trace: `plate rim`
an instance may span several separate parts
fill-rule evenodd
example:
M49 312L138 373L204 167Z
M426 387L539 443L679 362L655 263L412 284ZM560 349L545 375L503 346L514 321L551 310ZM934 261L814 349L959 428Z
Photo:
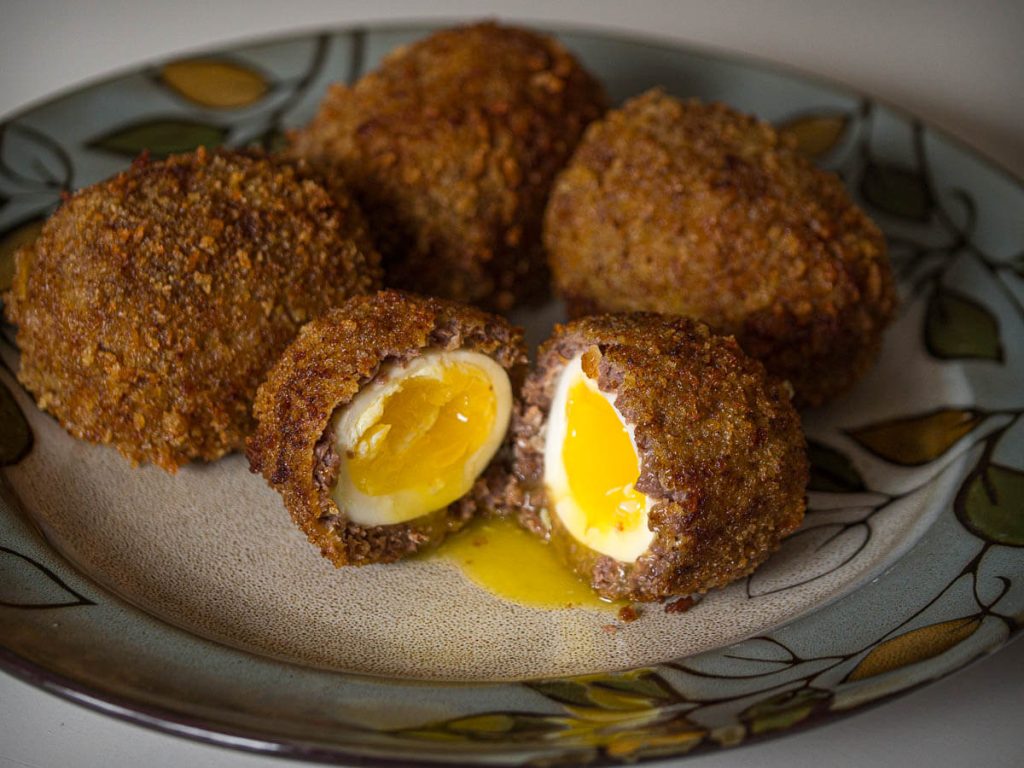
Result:
M364 766L368 768L436 768L443 763L437 760L422 760L406 757L378 757L346 751L344 745L328 749L301 745L295 741L261 738L227 726L210 727L210 723L178 714L169 709L147 704L139 705L115 694L97 695L67 676L46 669L0 645L0 670L37 689L63 700L119 721L196 743L230 749L256 755L306 761L314 764ZM735 745L723 746L706 740L685 753L666 756L641 756L628 761L632 764L647 764L668 760L681 760L759 745L846 719L882 706L964 671L1000 651L1024 634L1018 631L1001 644L934 678L928 679L843 710L812 713L810 717L785 728L758 734L749 734ZM624 765L624 761L600 753L584 764L598 768ZM451 764L464 768L494 768L495 763L459 760Z
M285 43L321 34L330 35L371 31L430 30L452 25L492 22L510 26L523 26L553 35L583 34L668 50L680 50L801 79L859 99L867 99L903 118L926 126L930 132L985 163L989 169L1004 176L1017 186L1024 187L1024 175L1009 168L991 154L945 128L926 121L915 112L843 80L818 73L800 66L754 54L718 46L712 43L684 40L658 33L624 29L584 22L550 21L529 16L511 18L492 15L478 16L407 17L396 19L298 27L279 35L270 32L239 36L219 43L186 47L164 56L148 57L133 64L123 65L56 89L0 114L0 126L83 90L103 85L131 74L175 60L273 43Z

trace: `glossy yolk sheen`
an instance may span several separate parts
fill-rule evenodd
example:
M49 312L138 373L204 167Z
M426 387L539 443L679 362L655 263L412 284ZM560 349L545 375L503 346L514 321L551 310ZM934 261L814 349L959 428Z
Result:
M639 461L630 436L611 402L583 380L579 380L569 389L565 411L567 428L562 450L562 456L571 494L586 518L587 528L602 532L634 530L641 522L645 505L645 497L633 488L639 477Z
M427 508L439 509L454 501L465 492L465 467L467 460L477 452L491 433L496 416L496 398L487 374L474 367L466 365L446 365L439 377L411 377L386 398L380 417L363 432L354 446L348 462L348 471L355 488L369 496L381 496L403 491L415 492Z

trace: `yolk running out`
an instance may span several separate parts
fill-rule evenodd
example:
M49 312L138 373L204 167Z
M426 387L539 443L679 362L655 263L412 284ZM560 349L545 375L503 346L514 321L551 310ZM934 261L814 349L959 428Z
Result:
M548 609L575 606L616 611L625 603L613 603L600 599L587 583L578 577L559 560L552 545L525 530L509 518L494 519L478 519L471 525L445 540L435 556L446 557L455 561L472 581L498 596L523 605Z
M573 384L568 394L566 405L567 432L563 446L563 461L571 494L587 520L587 528L604 532L634 530L641 522L646 498L633 487L639 476L639 461L630 436L614 407L602 394L582 380Z
M348 470L355 487L368 496L381 496L410 490L429 503L429 508L440 509L465 493L465 464L480 448L490 435L496 416L497 402L489 377L474 365L442 365L439 376L414 376L403 382L400 388L388 395L379 418L361 434L349 457Z

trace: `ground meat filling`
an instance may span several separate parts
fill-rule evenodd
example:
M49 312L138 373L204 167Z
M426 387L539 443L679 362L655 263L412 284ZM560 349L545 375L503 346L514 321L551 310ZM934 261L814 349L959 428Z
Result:
M332 432L327 430L317 443L314 449L314 459L315 463L313 477L316 488L322 492L329 493L333 488L337 480L341 459L334 447L334 438Z

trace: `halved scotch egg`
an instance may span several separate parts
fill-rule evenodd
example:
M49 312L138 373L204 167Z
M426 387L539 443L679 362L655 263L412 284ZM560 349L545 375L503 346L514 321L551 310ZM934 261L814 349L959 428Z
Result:
M358 565L393 561L439 543L449 533L459 529L503 487L505 470L494 461L506 444L515 387L521 379L526 358L521 332L500 318L456 303L389 291L353 299L305 326L260 387L253 412L259 424L248 442L249 463L280 493L295 522L334 565Z
M725 585L754 571L803 520L808 472L805 443L789 386L768 376L762 365L742 352L733 338L715 335L704 324L685 318L640 313L582 318L559 328L540 350L537 366L527 379L513 421L518 518L525 527L550 541L561 558L605 598L645 601L702 592Z

